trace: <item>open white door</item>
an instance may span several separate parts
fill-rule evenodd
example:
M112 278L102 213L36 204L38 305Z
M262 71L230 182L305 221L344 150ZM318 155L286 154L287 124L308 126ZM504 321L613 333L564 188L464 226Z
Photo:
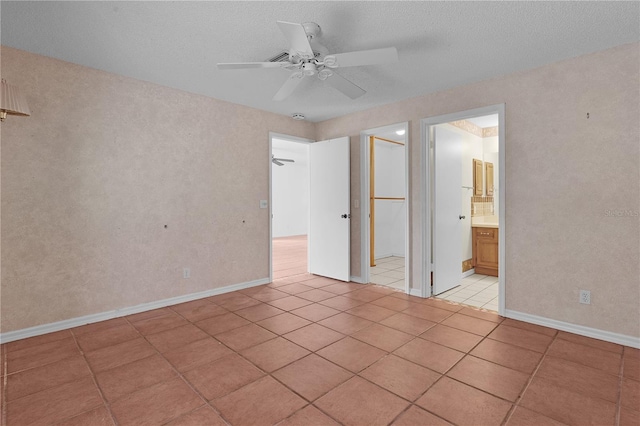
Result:
M461 280L461 258L462 251L461 234L462 230L461 207L462 157L463 144L460 136L447 128L445 124L436 126L433 133L435 138L434 147L434 178L433 257L433 294L437 295L459 285Z
M313 274L329 277L349 282L350 276L350 147L348 136L336 139L316 142L309 145L309 160L310 210L308 238L309 272Z

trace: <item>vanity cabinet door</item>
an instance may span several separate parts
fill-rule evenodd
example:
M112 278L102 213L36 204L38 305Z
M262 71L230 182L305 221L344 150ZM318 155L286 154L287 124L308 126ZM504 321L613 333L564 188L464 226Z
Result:
M474 262L475 273L493 276L498 276L498 259L499 255L498 242L498 228L493 228L473 227L472 232L473 264Z
M473 159L473 178L474 196L483 196L483 162L477 159Z
M485 165L485 188L486 186L485 195L488 196L494 196L494 167L492 163L486 162Z

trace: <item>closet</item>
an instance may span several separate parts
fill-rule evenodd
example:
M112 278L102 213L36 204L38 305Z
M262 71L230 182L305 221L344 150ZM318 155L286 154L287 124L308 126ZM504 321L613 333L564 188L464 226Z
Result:
M405 256L406 197L405 166L405 148L404 137L397 140L386 137L371 135L369 139L369 154L370 238L370 266L375 267L384 259L394 258L396 262Z

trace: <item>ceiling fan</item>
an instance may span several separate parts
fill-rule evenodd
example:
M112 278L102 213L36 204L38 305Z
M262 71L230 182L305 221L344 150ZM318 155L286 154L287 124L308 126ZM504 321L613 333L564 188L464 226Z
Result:
M273 154L272 156L272 162L277 165L279 166L283 166L285 164L282 162L290 162L292 163L296 161L292 159L278 158L276 158Z
M333 87L352 99L362 96L366 91L356 85L335 72L336 68L397 62L398 55L395 47L334 54L328 54L328 49L320 44L317 39L321 32L320 26L312 22L300 24L281 21L276 21L289 43L288 60L283 60L271 62L217 63L218 68L222 70L254 68L283 68L292 72L285 83L273 97L273 101L280 101L292 94L295 89L304 77L316 75L320 80L325 81Z

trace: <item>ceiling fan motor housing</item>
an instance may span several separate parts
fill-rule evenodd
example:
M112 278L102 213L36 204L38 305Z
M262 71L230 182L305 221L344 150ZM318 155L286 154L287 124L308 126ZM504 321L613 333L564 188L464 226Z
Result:
M321 34L322 31L320 26L316 23L312 22L307 22L302 24L301 24L306 34L308 39L314 55L314 59L322 58L328 54L328 49L324 46L318 42L318 38Z
M321 31L321 27L316 23L312 22L305 22L307 23L302 23L302 25L308 37L313 39L320 35Z

